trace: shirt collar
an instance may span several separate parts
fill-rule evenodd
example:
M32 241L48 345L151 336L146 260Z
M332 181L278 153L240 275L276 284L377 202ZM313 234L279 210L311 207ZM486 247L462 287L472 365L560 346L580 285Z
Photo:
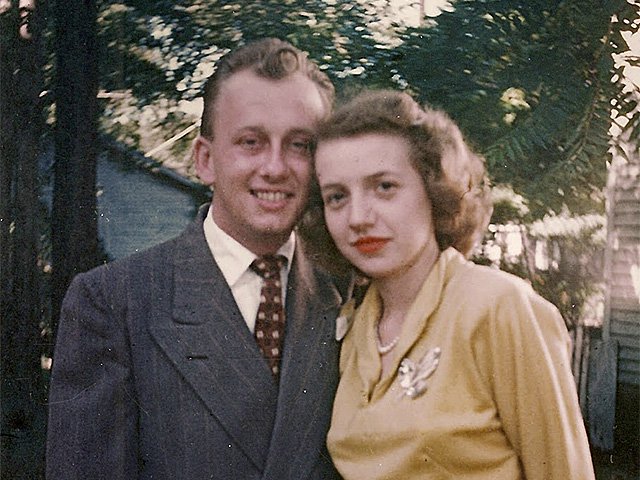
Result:
M235 239L222 230L214 221L211 208L210 208L203 225L206 240L214 258L227 282L229 286L233 287L243 274L248 270L250 265L258 257L256 255ZM278 249L277 253L287 258L286 274L291 268L294 253L296 240L294 231L292 232L287 241Z

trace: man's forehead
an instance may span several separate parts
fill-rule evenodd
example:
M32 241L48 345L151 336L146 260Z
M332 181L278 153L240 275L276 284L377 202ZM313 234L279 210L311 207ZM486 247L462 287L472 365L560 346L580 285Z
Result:
M214 108L215 115L214 123L218 125L229 120L230 115L237 115L243 118L243 123L259 125L282 122L301 122L295 126L304 129L315 123L326 115L328 109L317 85L303 73L297 72L282 79L270 79L259 76L253 72L247 70L236 73L227 79L220 89Z
M292 73L283 78L275 79L262 76L252 71L247 69L235 73L224 80L220 87L218 99L236 95L244 97L255 89L259 95L262 90L263 94L250 98L254 101L260 97L264 98L267 93L271 95L278 94L286 97L306 89L308 100L317 96L321 101L323 98L319 85L302 72L298 71ZM313 98L313 102L317 99Z

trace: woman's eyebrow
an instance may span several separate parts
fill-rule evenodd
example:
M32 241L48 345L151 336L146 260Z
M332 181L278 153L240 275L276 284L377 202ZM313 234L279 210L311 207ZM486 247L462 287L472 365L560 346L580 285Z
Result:
M387 171L380 171L366 176L361 179L367 183L371 183L376 181L385 176L394 174L393 172ZM319 184L321 188L342 188L344 183L338 182L330 182L332 183Z
M343 188L343 184L338 182L332 182L334 183L322 184L319 183L320 188L323 189L338 189Z

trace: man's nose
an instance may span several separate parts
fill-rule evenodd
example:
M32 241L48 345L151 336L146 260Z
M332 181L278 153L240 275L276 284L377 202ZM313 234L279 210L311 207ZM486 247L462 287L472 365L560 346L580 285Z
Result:
M278 146L273 146L266 154L262 170L264 174L270 177L277 178L285 176L289 170L289 166L287 162L286 153L282 147Z

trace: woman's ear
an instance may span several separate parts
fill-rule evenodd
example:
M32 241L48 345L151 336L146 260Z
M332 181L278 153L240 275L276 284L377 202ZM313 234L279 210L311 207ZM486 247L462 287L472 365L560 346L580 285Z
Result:
M200 135L195 140L193 146L193 157L197 174L201 181L207 185L211 186L215 181L215 175L214 160L212 152L212 142L204 137Z

